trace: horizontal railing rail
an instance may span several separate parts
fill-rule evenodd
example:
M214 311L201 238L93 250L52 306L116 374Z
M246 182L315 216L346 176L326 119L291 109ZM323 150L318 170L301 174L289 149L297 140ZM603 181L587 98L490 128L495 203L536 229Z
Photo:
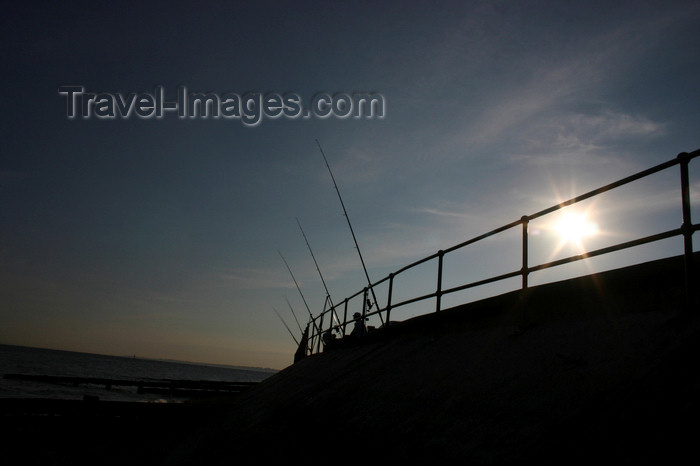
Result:
M449 294L518 277L522 279L521 290L528 289L528 278L531 273L553 268L578 261L651 243L678 236L682 236L684 240L686 306L689 306L694 292L692 262L692 234L700 229L700 225L692 223L691 216L689 172L688 168L690 161L700 155L700 149L689 153L682 153L673 159L547 208L530 215L526 215L512 222L415 261L373 283L322 312L312 320L314 332L309 336L309 346L306 350L312 353L321 351L322 334L340 330L342 335L347 335L346 329L349 324L378 315L384 315L383 322L388 326L392 310L429 299L436 299L435 312L440 312L442 296ZM680 227L586 252L536 265L529 265L528 225L532 221L552 213L675 166L680 165L682 222ZM445 255L517 227L522 229L521 245L522 253L522 261L521 268L513 271L443 289L443 260ZM395 279L403 273L425 263L438 259L436 287L435 291L408 298L396 303L392 302ZM386 305L381 308L378 302L368 304L368 294L388 282ZM362 296L361 317L348 319L348 303ZM324 330L324 321L327 314L337 315L342 309L343 321L334 323L332 316Z

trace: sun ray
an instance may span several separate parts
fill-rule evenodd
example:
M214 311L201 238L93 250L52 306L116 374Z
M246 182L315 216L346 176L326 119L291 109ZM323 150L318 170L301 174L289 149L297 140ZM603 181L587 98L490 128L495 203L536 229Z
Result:
M559 235L561 243L568 244L573 244L579 249L583 250L583 240L588 237L593 236L598 234L599 230L597 223L589 219L588 212L563 212L555 225L555 230Z
M585 209L579 208L575 205L564 207L555 213L549 214L554 217L548 222L543 225L543 229L551 232L557 240L552 250L547 262L554 260L567 246L573 249L576 254L583 254L587 252L587 240L591 240L604 234L595 218L595 209L596 201L594 200ZM558 203L566 202L557 194Z

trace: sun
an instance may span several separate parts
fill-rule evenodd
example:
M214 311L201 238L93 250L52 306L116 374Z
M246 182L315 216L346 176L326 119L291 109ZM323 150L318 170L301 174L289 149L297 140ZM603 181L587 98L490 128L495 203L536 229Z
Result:
M587 213L582 213L564 212L555 224L554 229L559 235L562 245L567 244L572 244L579 247L583 246L583 239L589 237L597 235L599 230L597 224L589 219Z

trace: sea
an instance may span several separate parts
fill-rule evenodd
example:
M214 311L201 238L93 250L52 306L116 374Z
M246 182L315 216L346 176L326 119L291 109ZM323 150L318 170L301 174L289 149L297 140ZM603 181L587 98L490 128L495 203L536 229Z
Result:
M102 385L78 385L41 382L4 378L6 374L37 375L150 381L155 380L184 380L240 382L260 382L277 372L271 369L251 368L173 361L102 355L0 344L0 398L83 399L87 396L107 401L118 401L176 403L186 401L182 398L159 394L137 393L137 388L128 386L107 388Z

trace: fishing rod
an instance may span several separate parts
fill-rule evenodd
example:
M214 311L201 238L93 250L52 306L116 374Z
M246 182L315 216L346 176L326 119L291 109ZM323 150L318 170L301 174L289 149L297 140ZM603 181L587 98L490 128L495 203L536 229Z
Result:
M286 300L292 314L293 315L296 322L301 333L302 332L303 334L303 329L302 329L300 324L292 307L290 302L289 301L285 295L285 300Z
M368 273L359 247L357 240L344 204L338 187L330 167L327 159L318 139L316 139L317 144L327 167L332 180L339 199L353 239L368 283L368 286L372 294L375 304L379 310L378 302ZM381 314L378 314L383 325L384 323Z
M282 322L290 334L297 345L298 347L299 343L299 342L295 337L289 327L276 309L273 307L274 312L276 313L278 317Z
M337 325L341 325L335 309L331 296L327 287L319 266L314 255L308 240L306 236L298 218L296 218L297 223L303 236L309 250L326 292L326 298L330 304L332 312L332 316L335 320Z
M308 305L300 288L287 262L284 257L280 251L278 252L285 264L293 280L300 295L309 314L311 322L313 323L314 327L317 331L319 330L313 318L313 316Z

